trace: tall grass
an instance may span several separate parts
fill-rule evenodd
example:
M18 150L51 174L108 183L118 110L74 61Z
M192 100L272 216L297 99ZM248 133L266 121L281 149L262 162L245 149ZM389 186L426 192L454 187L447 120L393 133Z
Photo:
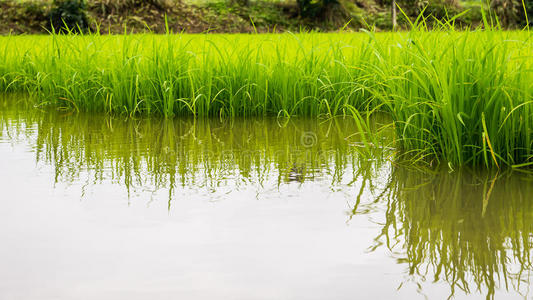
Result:
M399 50L391 52L389 48L375 47L382 58L377 64L374 81L383 83L375 93L387 107L396 123L403 146L407 149L424 149L426 154L443 158L454 164L513 165L529 161L532 155L533 79L533 51L531 35L525 32L514 34L502 32L422 33L411 32L404 43L397 46Z
M168 117L190 115L199 117L276 116L317 116L352 115L364 119L365 112L384 111L391 115L396 129L399 147L425 161L447 162L451 165L526 166L532 162L533 45L530 33L493 31L457 32L448 30L431 32L415 31L399 33L241 35L193 35L53 36L0 37L0 90L30 92L40 105L54 105L80 111L133 115L158 114Z
M0 62L5 62L1 72L2 83L0 88L15 91L25 90L37 95L40 103L66 106L82 111L103 111L113 113L212 116L258 116L283 114L307 116L323 114L338 114L346 104L357 106L364 102L366 95L362 92L358 78L362 75L360 70L349 67L347 61L358 65L371 56L371 51L361 52L361 37L354 38L346 36L351 43L346 43L334 36L320 35L267 35L263 36L231 35L202 36L180 35L155 36L151 35L126 35L122 36L63 36L41 37L5 37L0 39L4 49Z

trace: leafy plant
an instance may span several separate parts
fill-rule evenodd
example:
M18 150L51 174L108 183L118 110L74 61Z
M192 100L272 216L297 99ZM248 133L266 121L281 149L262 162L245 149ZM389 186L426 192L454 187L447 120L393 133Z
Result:
M60 33L73 32L75 33L88 31L89 25L86 8L87 10L87 6L85 0L54 0L52 9L50 11L49 16L51 28L54 31Z
M297 0L299 11L300 16L307 18L313 19L326 20L331 21L335 14L340 16L347 15L341 8L341 3L337 0Z

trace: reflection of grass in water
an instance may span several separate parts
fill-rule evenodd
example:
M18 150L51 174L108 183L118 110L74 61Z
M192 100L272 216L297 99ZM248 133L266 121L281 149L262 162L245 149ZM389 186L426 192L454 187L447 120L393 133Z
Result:
M383 243L393 249L401 245L406 250L406 258L399 261L409 264L409 274L424 281L429 274L433 274L435 281L443 280L449 283L452 296L459 289L468 293L477 290L487 289L487 298L493 298L496 288L523 290L530 285L528 278L533 268L532 262L533 224L533 185L522 177L465 171L452 173L439 172L429 175L397 168L392 174L392 183L386 195L387 202L386 221L381 235L376 239L377 243L376 247Z
M360 160L361 148L353 146L359 142L359 136L354 134L356 126L352 118L323 120L295 119L232 119L227 121L184 118L174 120L158 118L137 119L103 116L74 115L51 112L42 113L4 104L0 118L0 123L5 124L3 132L14 131L15 124L21 125L20 132L27 126L36 126L35 147L38 161L43 161L54 166L56 181L74 182L91 175L87 182L94 183L109 180L124 185L127 189L139 187L168 188L171 194L177 186L214 189L221 185L239 185L258 182L261 186L267 181L277 180L278 185L284 182L313 180L316 176L328 178L334 186L344 178L354 174L344 174L353 167L358 174L363 171L372 174L376 164L365 156ZM372 149L376 154L383 149L376 147ZM363 153L368 156L368 148Z
M381 180L379 171L383 166L383 160L373 160L371 156L382 157L382 148L373 148L371 153L359 149L360 136L351 134L355 131L355 120L332 119L328 120L233 119L229 121L184 119L136 119L100 116L73 115L50 112L43 113L18 106L12 106L7 102L0 102L0 135L26 135L35 147L38 160L53 165L56 173L56 181L76 182L89 173L92 183L111 181L124 185L128 190L149 185L156 189L168 188L171 200L173 190L181 186L214 189L224 185L244 185L254 182L264 183L274 177L278 185L290 181L307 181L319 176L328 178L333 186L345 179L361 182L361 194L357 194L354 213L361 211L360 198L364 190L371 190L378 201L387 200L386 222L382 234L377 241L393 248L400 244L405 248L409 274L423 278L432 273L436 281L443 280L450 284L452 296L458 288L470 292L476 289L488 289L487 297L493 296L498 284L517 289L523 274L532 269L533 199L533 187L519 178L500 175L493 181L494 176L475 172L437 173L430 174L410 171L397 167L390 176L388 183L377 182Z

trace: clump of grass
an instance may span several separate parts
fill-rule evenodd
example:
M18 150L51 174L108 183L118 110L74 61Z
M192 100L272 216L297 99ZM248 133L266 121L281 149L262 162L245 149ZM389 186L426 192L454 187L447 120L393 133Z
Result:
M336 36L310 34L298 35L232 36L228 35L203 36L177 35L156 36L152 35L95 36L9 37L3 39L7 45L0 60L5 61L4 68L0 69L2 81L0 88L15 91L24 90L36 95L41 103L67 106L80 111L103 111L108 113L177 115L214 116L258 116L283 114L304 116L331 115L339 114L347 103L357 108L369 98L362 87L363 71L350 66L362 64L358 60L369 59L372 53L361 48L363 37L340 39Z
M411 32L406 39L406 43L392 45L388 48L376 47L381 58L376 64L375 82L382 82L381 87L375 91L381 102L386 104L396 123L403 148L414 149L436 158L442 158L455 165L471 164L475 165L484 164L489 166L512 165L528 161L532 154L532 124L533 78L531 73L533 65L532 45L529 33L490 32L458 32L423 33Z
M317 34L245 35L162 35L86 36L0 37L0 89L7 91L25 91L33 94L39 103L65 107L78 111L105 112L113 114L215 117L260 116L319 116L352 115L364 121L366 112L384 111L391 115L396 129L398 146L418 159L426 161L446 162L451 165L526 166L532 163L533 150L532 139L533 64L531 35L527 32L477 31L456 32L449 30L427 32L416 28L406 33Z

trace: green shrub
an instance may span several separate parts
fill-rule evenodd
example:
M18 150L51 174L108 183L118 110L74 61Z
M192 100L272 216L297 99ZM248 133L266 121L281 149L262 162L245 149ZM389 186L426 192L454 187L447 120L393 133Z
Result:
M430 1L427 3L427 7L425 11L425 15L430 15L440 20L446 19L452 16L461 12L461 11L457 4L451 1L443 0L436 0L434 1Z
M50 25L52 30L59 33L73 32L77 33L87 31L89 27L85 0L54 0L52 8L48 16L50 20Z
M499 22L505 27L513 26L517 26L521 27L526 26L528 22L532 26L533 10L533 0L492 0L491 4L491 8L495 13L498 17Z
M327 13L331 7L339 4L339 0L297 0L298 5L299 9L300 15L305 18L318 19L322 19Z

